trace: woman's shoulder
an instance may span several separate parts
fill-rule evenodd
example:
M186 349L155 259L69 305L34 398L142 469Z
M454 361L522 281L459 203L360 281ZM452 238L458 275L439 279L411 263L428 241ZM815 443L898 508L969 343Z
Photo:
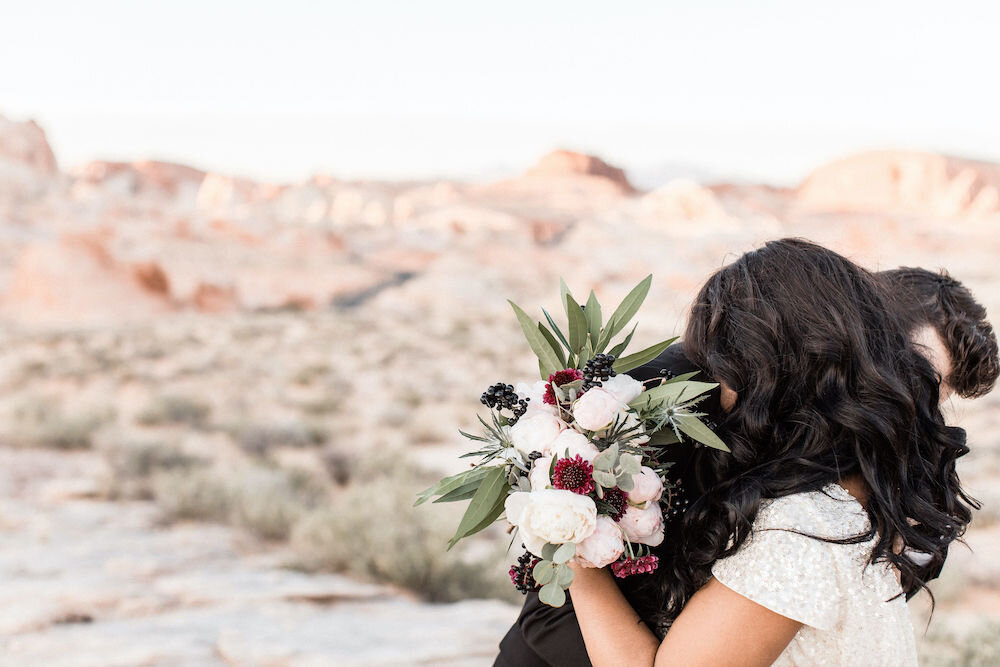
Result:
M827 539L839 539L865 533L871 528L868 515L860 504L848 491L838 484L831 483L818 490L801 492L763 501L754 522L754 532L765 530L779 530L790 531Z

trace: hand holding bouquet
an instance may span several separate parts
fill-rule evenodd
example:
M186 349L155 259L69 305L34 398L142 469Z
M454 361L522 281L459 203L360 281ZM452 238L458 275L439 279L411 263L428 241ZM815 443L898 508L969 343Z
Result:
M702 421L696 405L716 385L693 380L694 373L644 384L626 373L657 358L675 338L623 357L636 327L606 352L636 314L651 287L651 275L634 288L605 322L594 292L581 307L562 282L561 296L568 322L565 335L548 312L542 309L548 325L534 321L517 305L510 302L533 352L538 358L541 380L530 384L494 384L483 393L480 401L490 409L490 421L478 417L484 428L483 435L461 434L482 445L464 456L480 459L468 470L447 478L421 493L416 503L471 501L448 547L494 523L504 512L527 551L509 573L521 592L538 589L542 602L561 607L574 574L568 563L597 568L609 566L619 578L656 570L658 558L649 551L664 540L664 509L661 505L669 463L661 462L663 451L687 438L726 451L726 446Z

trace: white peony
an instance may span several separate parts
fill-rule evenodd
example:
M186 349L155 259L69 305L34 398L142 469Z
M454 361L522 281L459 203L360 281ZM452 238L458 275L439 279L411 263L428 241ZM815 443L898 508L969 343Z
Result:
M591 498L565 490L547 489L533 492L516 492L508 496L505 502L506 515L509 522L518 528L520 538L529 552L540 557L545 544L579 543L593 534L597 524L597 509Z
M658 503L650 503L646 509L640 509L633 506L628 507L624 515L618 522L628 539L632 542L655 546L659 545L664 539L664 528L661 510Z
M532 384L522 382L515 385L515 391L520 398L530 398L526 411L522 418L529 417L539 413L549 414L555 416L558 414L555 406L544 403L543 399L545 392L546 381L540 380Z
M529 417L523 416L510 428L510 436L513 446L521 453L526 456L535 451L550 455L552 443L566 426L563 421L550 414L540 412Z
M552 453L559 458L567 457L567 449L568 451L568 458L572 458L578 455L584 460L591 464L600 451L586 436L572 429L566 429L560 433L558 437L552 442Z
M542 490L551 485L550 472L553 456L544 456L535 460L532 468L528 476L532 491L537 491Z
M632 490L628 492L628 496L629 500L639 504L647 502L656 502L661 498L663 487L662 481L656 472L647 466L642 466L640 472L632 475L634 485Z
M628 404L642 393L644 387L642 383L628 375L623 373L602 381L602 388L624 404Z
M618 560L624 551L624 543L621 529L609 516L598 516L595 531L588 537L579 543L574 556L575 560L585 567L602 568Z
M576 422L580 427L590 431L600 431L611 425L623 407L620 401L610 393L601 388L592 388L584 393L573 405L572 411Z

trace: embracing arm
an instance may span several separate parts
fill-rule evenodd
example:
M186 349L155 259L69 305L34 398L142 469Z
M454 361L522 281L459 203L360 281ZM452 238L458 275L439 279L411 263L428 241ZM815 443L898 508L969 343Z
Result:
M571 590L578 620L591 661L595 667L633 665L642 667L688 665L771 665L799 630L802 624L772 611L735 592L713 579L694 595L676 620L662 644L641 621L613 581L609 571L574 567L576 574Z

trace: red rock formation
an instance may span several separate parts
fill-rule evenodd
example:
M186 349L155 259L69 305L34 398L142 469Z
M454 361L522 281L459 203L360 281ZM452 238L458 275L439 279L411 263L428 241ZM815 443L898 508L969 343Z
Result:
M19 256L9 283L0 302L0 311L21 321L38 323L79 324L140 319L171 310L171 305L162 290L153 290L126 266L116 263L109 254L103 236L91 234L64 236L55 243L38 243L27 246Z
M807 177L797 190L798 203L809 208L837 211L899 211L948 217L975 217L1000 212L1000 165L926 153L895 151L873 151L850 156L819 168Z
M525 176L529 178L544 178L574 176L595 177L608 180L616 184L625 192L635 192L635 188L629 183L624 171L605 162L597 157L565 150L556 150L542 157L538 163L526 172Z

